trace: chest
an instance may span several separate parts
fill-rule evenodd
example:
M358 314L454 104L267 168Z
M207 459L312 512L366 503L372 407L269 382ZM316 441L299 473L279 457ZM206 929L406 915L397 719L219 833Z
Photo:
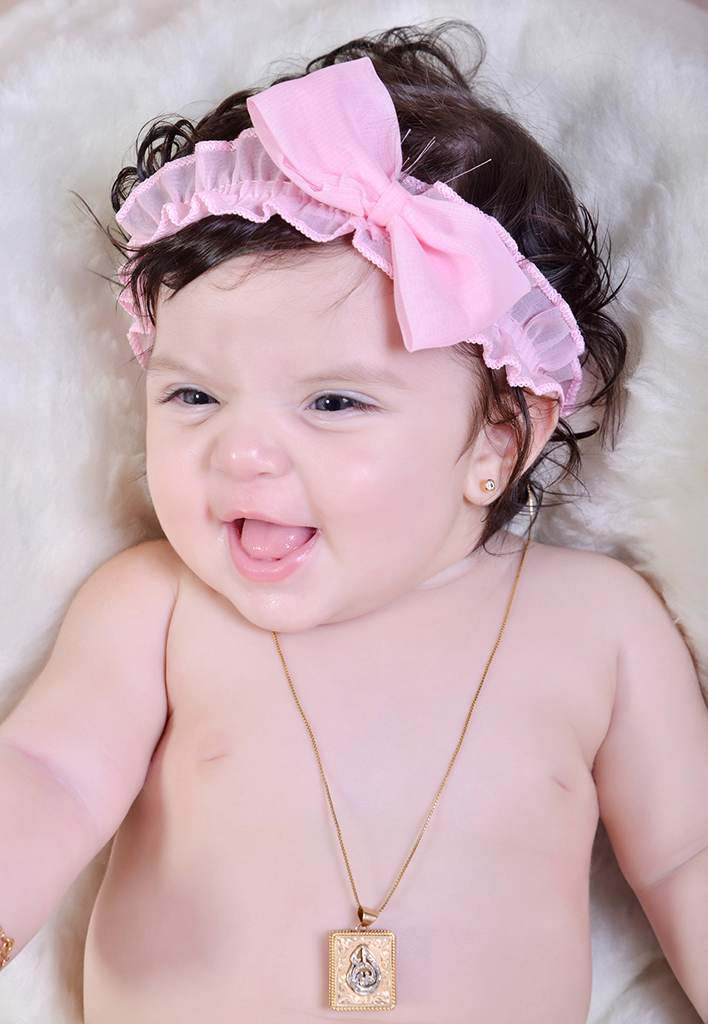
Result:
M435 812L427 843L438 835L448 856L466 858L474 849L486 854L531 841L545 849L568 847L597 813L590 770L605 716L603 664L580 644L547 657L546 643L530 649L518 630L509 629L479 692L463 739L463 728L489 656L490 639L458 649L446 642L401 648L394 659L379 637L368 652L340 634L313 648L289 636L280 638L301 707L307 718L347 843L375 886L383 886L410 849L457 751ZM208 826L217 819L234 831L256 832L276 844L284 834L306 845L312 837L335 835L313 744L269 634L234 621L229 608L211 609L209 614L178 617L173 626L167 669L174 713L155 762L163 795L179 794L180 805Z

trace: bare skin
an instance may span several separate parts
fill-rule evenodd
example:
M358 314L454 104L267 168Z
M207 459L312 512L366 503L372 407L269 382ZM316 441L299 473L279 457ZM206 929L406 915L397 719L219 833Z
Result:
M296 710L269 635L246 622L187 572L182 581L168 646L174 712L146 783L119 834L86 949L87 1022L192 1020L205 1012L204 992L210 992L209 1020L288 1021L339 1018L327 1008L326 939L329 929L356 925L355 908L309 740ZM549 658L547 646L535 639L534 591L557 565L571 575L574 555L534 548L505 642L475 712L473 725L432 825L380 923L397 934L399 999L390 1019L408 1022L584 1022L589 998L588 871L598 807L590 769L612 709L613 661L607 636L591 626ZM466 710L501 621L518 556L477 564L466 577L435 590L417 591L368 616L281 638L289 665L322 751L360 895L366 904L380 905L413 841L459 735ZM578 556L591 574L603 575L604 561ZM429 621L446 623L431 641Z
M486 477L502 481L513 457L502 432L482 432L466 447L468 380L446 353L402 353L390 313L390 295L379 272L347 285L346 298L313 314L306 267L264 272L233 289L209 274L162 307L148 391L149 479L156 506L170 541L128 551L102 568L77 596L43 676L0 731L3 778L0 818L18 839L0 848L2 924L22 948L82 866L119 827L90 930L86 958L86 1024L180 1024L200 1019L276 1024L339 1019L326 1005L327 931L355 926L355 908L308 736L289 692L269 631L277 629L298 691L318 740L362 901L380 906L418 831L457 740L467 708L499 629L520 557L520 541L504 534L469 558L483 520ZM532 545L502 645L481 694L464 747L421 847L379 923L398 936L398 1004L387 1019L414 1024L583 1024L590 988L588 872L598 812L679 978L704 1019L708 1017L708 800L708 718L689 655L658 599L636 574L602 556ZM240 574L230 553L237 513L316 530L312 555L286 578L257 582ZM325 337L340 367L356 323L356 348L378 380L316 371ZM537 445L552 427L551 403L538 403ZM334 412L319 408L321 394L361 396ZM266 282L274 312L259 317Z

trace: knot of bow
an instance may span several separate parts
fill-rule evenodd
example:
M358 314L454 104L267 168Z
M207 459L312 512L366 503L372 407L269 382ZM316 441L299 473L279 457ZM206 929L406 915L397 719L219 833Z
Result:
M302 191L322 203L362 218L370 226L388 231L392 253L394 300L404 343L409 350L447 346L472 338L496 322L531 288L529 282L499 234L495 221L438 184L417 192L406 188L398 121L393 102L368 56L276 85L248 99L248 107L257 135L271 159Z

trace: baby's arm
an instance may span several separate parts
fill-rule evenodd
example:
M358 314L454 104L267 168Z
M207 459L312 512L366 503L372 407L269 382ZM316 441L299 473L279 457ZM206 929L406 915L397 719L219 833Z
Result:
M705 1022L708 1018L708 711L702 698L688 651L657 597L643 581L618 566L621 583L617 612L624 630L618 661L617 691L610 728L597 756L594 771L600 802L600 810L622 870L638 896L678 978Z
M109 561L85 584L71 605L48 663L31 689L0 730L0 924L15 941L16 953L42 925L76 876L114 833L143 784L151 756L163 730L167 713L165 682L165 643L178 583L177 559L165 543L142 545Z

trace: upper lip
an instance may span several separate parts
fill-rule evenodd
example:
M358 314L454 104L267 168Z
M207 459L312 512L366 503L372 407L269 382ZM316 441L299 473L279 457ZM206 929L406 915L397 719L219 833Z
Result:
M312 523L302 522L298 522L294 519L281 517L275 515L254 510L235 509L229 512L222 518L222 522L229 523L242 521L245 519L255 520L270 523L281 526L290 527L302 527L310 529L318 529Z

